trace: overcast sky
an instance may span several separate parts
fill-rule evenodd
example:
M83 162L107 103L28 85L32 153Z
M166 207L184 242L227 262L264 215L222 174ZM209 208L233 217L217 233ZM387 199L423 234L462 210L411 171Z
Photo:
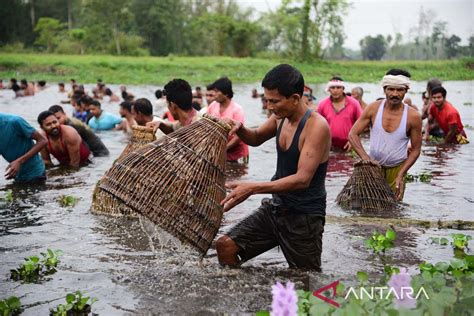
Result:
M392 36L397 32L401 32L406 40L409 31L417 22L421 6L425 12L429 10L434 11L434 20L442 20L448 22L448 34L455 34L461 37L463 41L463 45L467 44L467 38L474 34L473 19L474 21L474 0L400 0L396 1L388 0L351 0L352 6L347 15L344 25L346 36L345 46L354 49L359 49L359 40L368 35L374 35L381 34L385 35L392 34ZM265 12L269 10L275 10L280 4L282 0L235 0L240 4L247 7L251 6L260 12Z

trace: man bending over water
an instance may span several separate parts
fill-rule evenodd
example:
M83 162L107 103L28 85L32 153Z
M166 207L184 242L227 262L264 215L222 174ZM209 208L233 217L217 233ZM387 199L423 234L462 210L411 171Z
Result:
M55 115L55 114L49 111L42 111L39 115L37 120L42 130L42 134L47 138L48 142L47 147L42 149L41 154L43 160L47 166L53 165L50 155L53 155L58 160L61 165L76 168L87 163L90 151L86 144L84 143L79 134L74 128L66 125L61 125Z
M272 193L272 199L263 199L260 207L217 240L216 246L219 262L223 265L236 266L279 245L290 267L321 271L322 236L324 231L326 202L325 180L331 143L329 127L325 119L307 107L302 98L304 87L304 79L301 73L290 65L282 64L272 69L264 78L262 84L267 105L272 114L263 125L255 129L248 128L238 121L227 119L226 121L233 127L231 133L236 133L247 145L258 146L276 135L277 157L277 166L276 173L269 182L252 183L246 182L236 182L227 184L232 190L222 202L225 213L254 194Z

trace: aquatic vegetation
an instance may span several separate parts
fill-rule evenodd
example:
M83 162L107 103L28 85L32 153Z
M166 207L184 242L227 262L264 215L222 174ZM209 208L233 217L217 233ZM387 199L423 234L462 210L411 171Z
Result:
M13 193L12 190L8 190L6 191L4 196L0 197L0 200L2 200L6 202L10 203L14 201Z
M376 253L384 252L388 249L392 248L394 246L394 242L396 239L396 235L395 231L391 229L387 229L385 235L375 231L370 238L366 239L365 242L366 247L373 250Z
M384 271L386 275L390 277L391 276L396 273L400 273L400 269L398 267L394 267L389 265L385 265L384 267Z
M47 249L47 253L41 253L42 257L36 256L31 256L25 259L25 261L19 268L10 270L11 272L11 279L16 280L21 280L28 283L33 282L37 282L41 278L47 275L53 274L57 271L56 268L60 262L59 258L62 254L62 250L57 250Z
M8 298L3 300L0 300L0 315L3 316L8 316L17 315L21 313L21 303L18 297L14 296L12 296Z
M449 240L447 238L443 237L439 238L440 237L430 237L429 239L431 243L442 245L447 245L449 244Z
M423 172L416 175L407 173L405 176L405 181L409 183L417 181L425 183L430 183L433 177L433 176L431 173L427 172Z
M297 294L294 288L294 283L289 281L285 286L278 282L272 286L272 315L279 316L296 316L298 309L298 299Z
M452 276L457 278L470 275L474 276L474 255L467 255L462 259L452 259L449 263L445 262L440 262L433 264L426 262L421 263L419 267L421 272L425 277L430 276L435 276L439 274Z
M429 141L431 142L440 143L444 141L444 138L443 137L439 137L431 135L429 137Z
M463 104L466 106L472 106L472 102L464 102Z
M92 304L98 300L96 298L92 298L85 296L79 290L73 293L68 293L66 296L66 304L61 304L57 305L55 309L50 309L50 315L57 316L67 316L84 315L88 315L91 311Z
M73 207L77 204L79 199L76 197L68 195L60 195L58 199L58 201L61 207Z
M462 250L464 251L468 246L469 240L473 239L472 238L471 236L458 233L454 234L451 234L452 240L453 238L452 244L455 249Z

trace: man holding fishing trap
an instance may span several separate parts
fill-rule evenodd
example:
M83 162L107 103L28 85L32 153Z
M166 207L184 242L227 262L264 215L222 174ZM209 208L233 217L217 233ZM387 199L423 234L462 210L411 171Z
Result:
M260 207L218 239L216 245L219 263L234 267L279 245L290 267L321 271L322 236L324 231L326 202L325 180L331 143L330 130L325 119L306 106L303 100L304 78L298 70L287 64L282 64L268 72L262 82L267 108L272 114L263 125L255 129L248 128L238 121L228 119L224 120L232 126L231 134L235 133L245 143L252 146L258 146L276 136L277 156L277 171L269 182L234 182L227 185L232 190L221 203L225 213L254 194L272 193L273 197L263 199Z

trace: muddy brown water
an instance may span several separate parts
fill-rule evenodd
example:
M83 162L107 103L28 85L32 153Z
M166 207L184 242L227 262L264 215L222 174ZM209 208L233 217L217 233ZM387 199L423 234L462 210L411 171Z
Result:
M375 274L379 273L385 264L404 266L414 271L419 263L425 260L434 262L453 258L450 246L430 245L429 238L433 236L447 236L456 231L474 236L474 231L439 230L410 227L397 229L396 247L388 251L386 256L378 257L364 247L363 240L375 230L386 230L386 226L377 226L369 221L358 225L335 221L325 225L322 261L323 273L319 274L289 270L281 251L276 248L248 262L240 269L225 269L218 265L215 250L211 249L202 261L183 249L158 248L152 252L147 238L136 221L94 215L90 213L92 189L97 181L127 144L127 137L120 132L108 131L99 134L112 153L110 157L94 158L94 163L75 172L52 169L45 185L34 187L16 187L2 177L0 181L0 194L11 188L16 199L12 204L0 202L0 299L13 295L20 297L25 308L24 315L45 315L51 307L64 302L65 293L79 290L100 300L93 305L93 311L102 315L143 314L200 314L247 313L269 308L271 301L271 285L278 281L294 280L298 287L313 290L335 280L353 281L355 272L362 270ZM441 220L474 220L473 174L474 148L472 144L448 148L429 144L423 144L422 155L409 173L431 172L434 176L430 183L408 183L405 196L406 207L397 214L381 214L380 216L436 221ZM48 248L61 249L64 253L57 273L38 284L24 284L9 280L9 270L17 267L25 257L43 252ZM36 118L39 112L60 101L64 96L56 91L55 85L35 96L15 99L11 90L0 91L0 112L19 114L37 128ZM259 147L250 149L250 162L248 167L231 166L227 171L229 180L262 181L270 179L274 172L276 163L275 143L274 138ZM333 202L352 172L353 158L343 153L332 153L326 185L328 193L327 215L336 216L359 216L341 209ZM459 109L464 125L474 126L473 99L473 82L445 82L449 100ZM259 100L250 98L250 92L256 85L236 85L234 99L245 108L247 125L256 126L266 119ZM264 195L252 197L225 215L221 233L257 207ZM62 194L80 197L79 203L72 209L60 207L56 199ZM362 83L367 101L371 101L382 95L381 89L375 84ZM154 99L152 86L132 86L128 89L138 96ZM415 83L409 96L419 105L424 83ZM118 105L103 102L105 110L118 113ZM323 85L316 85L316 96L320 99L324 96ZM473 139L474 131L469 126L466 133ZM0 170L4 170L7 164L0 158ZM70 112L71 106L65 105L65 109Z

